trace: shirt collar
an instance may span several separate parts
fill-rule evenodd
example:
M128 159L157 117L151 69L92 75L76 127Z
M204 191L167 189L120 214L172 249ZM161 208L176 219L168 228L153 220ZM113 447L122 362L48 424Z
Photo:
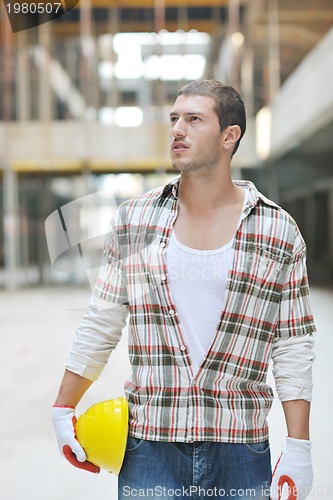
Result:
M259 200L266 204L276 208L280 208L277 204L269 199L257 190L256 186L250 181L244 180L234 180L233 182L238 186L248 190L249 196L244 208L242 212L248 214L257 204ZM161 198L165 198L171 195L177 198L178 194L178 191L180 175L170 181L164 188L160 196Z
M269 199L257 190L256 186L250 181L244 180L235 180L234 182L236 185L248 190L249 195L246 203L243 209L243 213L247 215L257 204L259 200L268 205L276 208L280 208L276 203Z
M179 183L180 175L170 181L164 188L160 196L161 198L165 198L171 194L172 194L176 199L178 195L178 191Z

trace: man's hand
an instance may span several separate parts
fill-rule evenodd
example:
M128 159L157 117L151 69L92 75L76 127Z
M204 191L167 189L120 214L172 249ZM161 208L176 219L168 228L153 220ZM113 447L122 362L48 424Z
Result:
M310 492L313 480L313 474L311 456L311 442L307 440L290 438L288 436L286 446L281 455L276 465L273 475L271 489L271 500L283 500L284 497L290 500L304 500ZM289 494L282 497L283 485Z
M51 416L60 452L71 464L78 468L95 473L100 473L100 468L88 461L87 462L85 451L80 445L75 436L75 425L76 421L75 412L75 408L66 406L53 406Z

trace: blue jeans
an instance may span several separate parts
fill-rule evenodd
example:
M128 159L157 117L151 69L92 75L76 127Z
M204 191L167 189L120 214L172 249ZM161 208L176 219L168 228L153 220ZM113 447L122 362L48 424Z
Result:
M187 499L216 498L228 498L232 500L261 499L269 500L269 490L271 479L271 469L270 450L268 441L252 444L237 444L206 442L181 443L158 442L142 440L129 436L124 462L118 478L118 500L138 498Z

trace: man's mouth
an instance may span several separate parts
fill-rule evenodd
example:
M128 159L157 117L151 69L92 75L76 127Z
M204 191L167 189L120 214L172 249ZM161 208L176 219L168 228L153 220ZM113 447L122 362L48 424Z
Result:
M189 149L188 145L186 143L177 141L172 144L172 149L173 151Z

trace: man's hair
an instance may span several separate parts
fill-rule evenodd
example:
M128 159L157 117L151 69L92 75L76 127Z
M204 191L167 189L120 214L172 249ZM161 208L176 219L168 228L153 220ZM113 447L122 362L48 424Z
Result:
M225 130L229 125L237 125L240 127L241 133L240 137L233 148L232 155L234 155L238 148L246 129L246 113L244 103L240 95L235 88L232 87L215 80L198 80L187 84L179 90L177 97L194 95L210 97L214 100L215 106L215 111L218 117L221 131Z

